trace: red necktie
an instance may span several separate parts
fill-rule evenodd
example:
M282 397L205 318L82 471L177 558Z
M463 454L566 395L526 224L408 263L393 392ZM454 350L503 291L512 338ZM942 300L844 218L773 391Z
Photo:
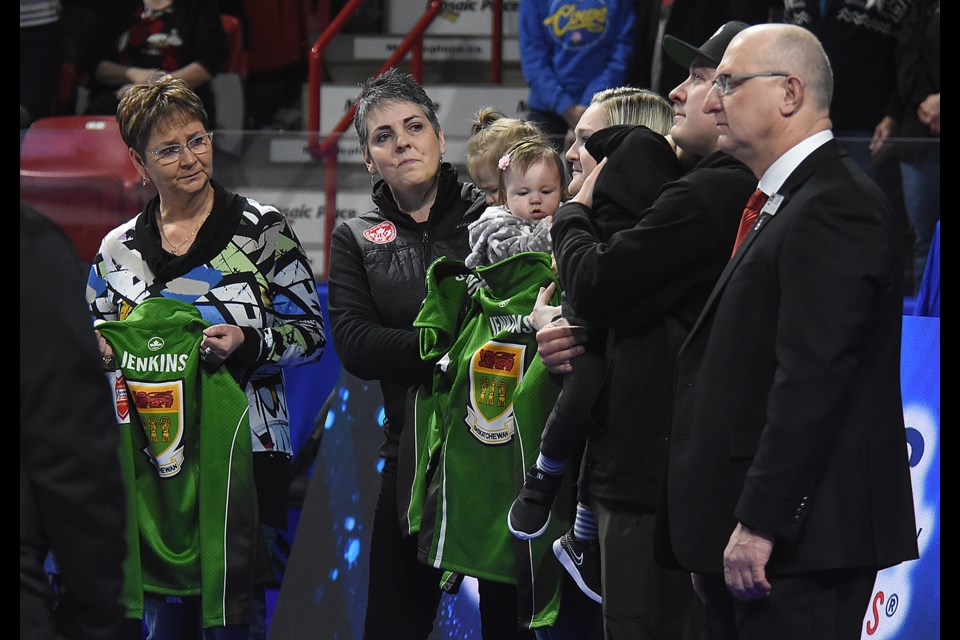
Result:
M769 197L758 188L750 197L743 212L732 253L733 255L748 233L755 222L761 209Z

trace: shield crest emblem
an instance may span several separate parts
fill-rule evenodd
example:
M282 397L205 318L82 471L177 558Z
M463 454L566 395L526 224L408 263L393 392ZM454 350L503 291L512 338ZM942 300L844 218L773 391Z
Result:
M158 383L128 380L129 399L133 401L148 443L144 450L156 468L161 478L176 476L180 471L183 463L183 402L182 381L162 382Z
M474 352L470 361L470 395L466 410L465 420L473 436L485 444L496 445L511 441L515 430L513 400L523 375L525 346L497 341L488 341Z

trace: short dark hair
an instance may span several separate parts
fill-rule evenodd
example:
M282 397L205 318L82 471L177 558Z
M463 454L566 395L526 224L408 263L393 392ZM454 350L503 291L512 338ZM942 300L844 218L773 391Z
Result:
M143 155L154 130L159 123L172 117L179 117L183 122L198 121L203 125L204 129L208 129L208 117L201 99L187 84L184 80L164 74L153 78L145 84L137 84L128 89L119 103L116 116L121 135L126 145Z
M365 156L368 152L368 133L367 120L372 112L389 102L404 102L419 105L438 136L441 130L434 104L417 80L410 74L402 72L396 68L390 68L381 75L372 77L363 83L360 97L357 99L353 122L359 138L361 150Z

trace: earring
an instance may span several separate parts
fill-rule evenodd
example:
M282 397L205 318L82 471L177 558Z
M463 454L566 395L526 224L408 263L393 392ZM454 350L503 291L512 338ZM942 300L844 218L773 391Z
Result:
M376 183L376 175L375 171L370 171L369 174L371 186L374 186Z
M443 154L443 152L441 152L439 158L440 156L440 164L442 165L444 161Z
M141 177L141 183L142 187L146 187L148 183L148 179L146 175L145 175Z

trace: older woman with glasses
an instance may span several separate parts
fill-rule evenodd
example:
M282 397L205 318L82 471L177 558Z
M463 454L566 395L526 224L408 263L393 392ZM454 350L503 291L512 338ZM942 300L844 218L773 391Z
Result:
M98 330L104 368L123 372L127 382L131 413L179 409L178 413L141 417L148 446L175 440L194 409L189 395L194 376L203 382L211 372L229 373L250 429L251 501L256 522L249 531L256 539L258 523L267 537L287 524L286 482L292 451L282 369L319 360L326 340L315 278L297 236L277 209L231 192L213 180L213 138L201 99L184 81L166 75L127 90L116 112L120 131L142 180L155 184L158 193L137 216L105 235L88 279L87 300ZM232 628L245 637L250 610L261 611L253 623L262 624L263 591L251 599L251 590L225 593L226 610L216 621L197 599L206 589L207 572L195 570L198 555L202 566L210 556L203 539L205 514L204 451L191 457L188 444L182 465L155 463L157 473L152 476L137 455L136 497L138 501L144 612L151 638L164 638L182 623L192 627L188 637L211 637L208 627ZM185 318L202 329L179 357L135 357L117 341L126 324L152 322L158 327L147 345L161 354L164 345L182 341L186 328L165 326L166 319ZM174 506L184 521L199 511L200 534L164 532L171 514L149 512L154 502L172 504L167 492L200 465L198 486L186 487ZM235 427L226 410L211 411L209 402L197 410L200 436ZM153 378L175 366L182 369L184 392L171 393ZM244 534L227 522L217 542L227 556ZM144 532L151 525L164 539L149 541ZM232 460L217 473L236 472ZM262 538L247 545L265 551ZM210 401L223 402L224 393ZM145 435L133 429L134 438Z

